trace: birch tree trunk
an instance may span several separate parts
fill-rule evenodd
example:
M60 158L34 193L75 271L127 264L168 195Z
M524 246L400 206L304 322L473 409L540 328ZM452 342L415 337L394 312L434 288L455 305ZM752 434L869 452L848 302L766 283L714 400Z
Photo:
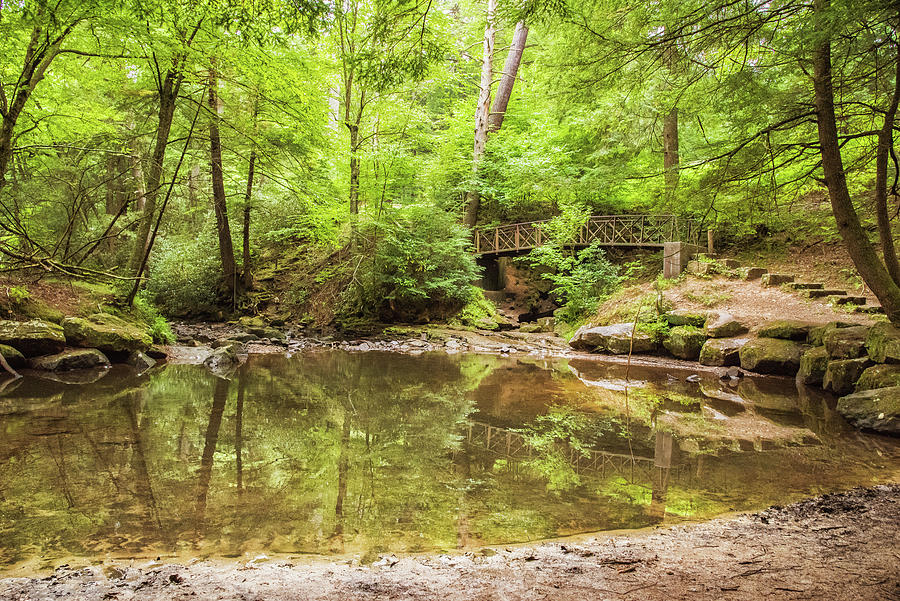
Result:
M488 132L497 131L501 128L512 92L525 47L528 34L528 27L520 20L516 25L511 44L504 66L500 81L488 120Z
M473 160L473 174L477 173L479 163L483 155L488 134L488 122L491 105L491 86L493 75L492 67L495 39L495 24L496 0L488 0L487 19L483 44L483 55L479 97L475 117ZM469 190L466 195L466 204L464 220L465 225L473 229L476 224L480 202L480 193L475 190Z

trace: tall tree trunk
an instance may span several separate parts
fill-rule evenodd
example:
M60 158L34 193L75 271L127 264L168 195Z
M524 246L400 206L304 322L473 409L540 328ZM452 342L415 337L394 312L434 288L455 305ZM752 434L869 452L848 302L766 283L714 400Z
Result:
M856 268L865 282L879 300L892 323L900 324L900 287L894 282L874 248L861 224L849 193L841 153L835 116L830 42L827 37L816 46L813 57L815 102L819 143L825 180L837 226ZM817 12L821 13L828 5L828 0L816 0L815 5Z
M218 79L214 60L213 67L209 69L208 98L208 106L210 113L209 135L210 139L210 157L213 201L216 218L220 259L222 263L225 289L230 293L235 293L236 265L230 228L228 220L222 165L221 145L219 131L219 105L217 92L218 84Z
M359 214L359 193L360 161L357 153L359 142L359 123L353 123L348 125L350 137L350 167L349 194L350 210L353 215Z
M157 133L147 177L143 216L140 221L129 267L131 272L135 274L139 271L149 244L153 222L153 218L156 212L156 201L161 184L165 155L175 111L176 102L183 76L179 69L173 67L167 71L162 87L159 91L159 109Z
M493 71L492 67L495 41L495 24L496 0L488 0L487 17L483 45L483 55L479 97L475 117L473 157L473 175L477 174L479 164L484 152L488 134L488 121L491 105L491 87L493 76ZM469 190L466 194L466 203L464 224L473 229L477 223L480 200L480 193L475 190Z
M143 211L146 204L146 190L144 181L144 177L139 148L136 140L132 140L131 147L131 157L130 155L132 177L134 186L135 196L134 210L138 211Z
M243 411L245 392L246 379L245 366L241 366L237 374L238 382L237 400L235 412L235 455L236 477L236 485L238 497L241 497L243 493L243 459L242 455L243 439Z
M515 82L525 47L528 34L528 27L520 20L516 25L508 54L504 64L503 71L488 119L488 132L497 131L501 128Z
M887 269L894 283L900 285L900 265L896 252L887 204L888 190L888 159L893 147L893 130L900 100L900 40L896 41L897 50L895 70L895 85L889 106L885 114L883 126L879 133L876 155L875 207L883 257ZM900 35L898 30L895 35Z
M665 185L667 192L671 192L677 188L679 181L679 144L678 111L677 107L673 107L669 113L665 116L663 123L663 156Z
M250 231L251 203L256 163L257 157L255 141L250 153L247 182L244 201L243 214L243 236L242 243L243 281L245 289L249 289L252 285L252 272L250 246ZM254 133L257 134L258 99L254 103L253 117Z

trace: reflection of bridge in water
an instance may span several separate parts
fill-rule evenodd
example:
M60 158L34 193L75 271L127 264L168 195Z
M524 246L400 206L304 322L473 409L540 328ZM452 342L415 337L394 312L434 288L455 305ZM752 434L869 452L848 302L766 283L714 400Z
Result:
M650 457L595 450L580 451L571 447L560 446L576 474L593 475L601 477L619 475L634 483L656 483L660 477L660 469L668 472L672 465L672 436L658 431L654 457ZM468 424L466 435L466 442L474 446L480 447L494 454L518 462L538 457L536 453L521 432L476 421Z

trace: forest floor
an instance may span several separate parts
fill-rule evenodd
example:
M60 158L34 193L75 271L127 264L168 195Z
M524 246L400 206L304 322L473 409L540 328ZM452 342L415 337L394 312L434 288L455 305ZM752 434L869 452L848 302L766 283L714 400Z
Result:
M242 563L197 562L190 565L106 566L74 570L62 567L44 578L11 578L0 581L0 600L108 599L175 600L181 599L250 600L374 600L378 599L505 600L511 601L549 599L562 601L590 599L693 600L754 600L758 599L879 600L900 599L900 550L895 539L900 523L900 485L893 484L829 495L756 513L691 525L488 550L462 555L385 556L369 566L288 557Z

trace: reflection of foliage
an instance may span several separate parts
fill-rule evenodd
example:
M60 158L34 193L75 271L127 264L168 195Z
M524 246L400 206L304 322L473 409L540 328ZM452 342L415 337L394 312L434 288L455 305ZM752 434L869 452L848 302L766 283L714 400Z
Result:
M536 453L536 457L526 462L527 466L546 479L548 490L556 492L569 491L581 485L581 479L575 471L569 458L576 454L586 458L590 452L584 441L588 438L589 422L584 414L564 406L553 406L546 415L538 416L533 424L525 428L523 432L526 442Z

